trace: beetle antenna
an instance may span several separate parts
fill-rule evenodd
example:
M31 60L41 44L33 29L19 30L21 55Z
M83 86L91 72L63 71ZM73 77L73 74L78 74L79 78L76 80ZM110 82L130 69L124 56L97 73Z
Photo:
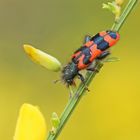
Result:
M54 80L53 83L55 84L59 82L61 82L61 80L59 78L58 80Z

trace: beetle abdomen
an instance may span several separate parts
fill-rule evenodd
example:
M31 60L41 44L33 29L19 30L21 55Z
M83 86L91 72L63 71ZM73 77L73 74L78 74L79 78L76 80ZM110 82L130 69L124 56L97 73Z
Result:
M114 31L103 31L97 34L91 38L91 41L94 41L92 42L98 46L96 47L102 51L104 51L110 47L116 44L116 43L119 39L120 37L118 33Z

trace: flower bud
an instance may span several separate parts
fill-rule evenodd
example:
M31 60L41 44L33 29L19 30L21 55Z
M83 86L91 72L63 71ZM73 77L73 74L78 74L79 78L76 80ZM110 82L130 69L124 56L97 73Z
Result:
M51 123L52 121L52 125L55 129L56 128L59 126L60 120L58 116L54 111L52 114Z
M35 48L30 45L25 45L23 46L25 51L33 61L48 69L48 70L55 71L55 72L60 71L61 67L61 63L54 57L40 50Z
M52 125L51 134L54 135L55 134L58 127L60 123L60 120L57 114L58 113L53 112L52 114L51 121Z

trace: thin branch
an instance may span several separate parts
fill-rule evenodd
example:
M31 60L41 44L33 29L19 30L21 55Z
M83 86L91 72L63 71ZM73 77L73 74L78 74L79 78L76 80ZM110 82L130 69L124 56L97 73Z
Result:
M138 1L139 0L129 0L129 1L125 8L118 21L114 23L111 29L115 31L119 31L127 17L130 13Z
M73 98L69 101L60 117L60 123L58 128L57 129L55 134L53 136L50 132L47 139L48 140L56 140L56 139L62 130L64 126L70 117L72 113L81 99L83 95L86 90L86 89L85 85L89 86L89 85L94 77L96 76L97 72L97 71L93 72L87 72L86 74L85 83L85 84L84 84L81 83L75 93L76 94L78 93L79 95L80 96L76 98L74 95ZM136 4L138 0L129 0L129 1L118 21L114 23L111 29L117 31L119 31L127 17L130 13L132 9L133 9L135 4ZM96 64L96 68L99 72L103 65L103 63L102 62L98 61Z

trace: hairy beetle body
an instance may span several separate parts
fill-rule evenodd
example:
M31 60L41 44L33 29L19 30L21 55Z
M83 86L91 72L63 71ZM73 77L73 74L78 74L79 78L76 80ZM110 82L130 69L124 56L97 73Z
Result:
M67 66L63 68L62 73L62 78L64 82L68 85L70 85L74 84L74 78L78 75L83 82L84 80L83 76L78 72L83 69L88 69L88 68L92 63L95 59L99 58L103 58L110 54L107 50L109 48L116 44L120 37L119 33L114 31L110 31L112 30L108 31L103 31L99 33L98 33L94 36L87 39L85 40L87 40L84 45L77 50L76 50L72 56L71 61Z

